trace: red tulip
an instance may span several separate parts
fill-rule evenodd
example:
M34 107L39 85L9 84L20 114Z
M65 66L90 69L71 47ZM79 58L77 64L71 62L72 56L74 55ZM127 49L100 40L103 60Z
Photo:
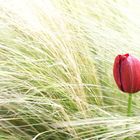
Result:
M139 91L140 91L140 60L139 60L133 56L132 56L128 54L123 54L125 55L118 55L115 59L113 71L115 81L116 81L118 88L124 92L131 93L135 93Z

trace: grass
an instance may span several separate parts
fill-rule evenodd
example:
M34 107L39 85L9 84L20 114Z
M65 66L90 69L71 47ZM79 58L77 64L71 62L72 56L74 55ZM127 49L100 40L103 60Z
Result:
M112 73L112 68L115 56L118 54L130 53L140 58L139 40L140 32L139 20L140 14L140 4L139 0L123 0L103 0L41 0L0 0L0 90L0 140L117 140L140 140L140 93L133 95L132 110L132 117L127 117L127 105L128 95L119 91L114 81Z

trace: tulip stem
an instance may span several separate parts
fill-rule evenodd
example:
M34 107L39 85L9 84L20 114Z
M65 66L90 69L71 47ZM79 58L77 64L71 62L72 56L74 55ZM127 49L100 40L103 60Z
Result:
M129 94L128 103L128 105L127 116L131 116L131 112L132 100L132 94Z

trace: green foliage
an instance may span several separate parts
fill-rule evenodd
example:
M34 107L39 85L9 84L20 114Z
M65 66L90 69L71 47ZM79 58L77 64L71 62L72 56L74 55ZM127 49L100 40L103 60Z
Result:
M112 70L114 58L117 54L130 53L140 57L139 41L140 31L139 26L140 8L140 4L139 0L87 0L19 0L1 0L0 3L0 89L0 139L3 140L89 140L140 140L140 102L140 98L139 94L133 95L133 106L132 104L133 113L133 117L127 117L127 101L128 95L120 92L113 80Z

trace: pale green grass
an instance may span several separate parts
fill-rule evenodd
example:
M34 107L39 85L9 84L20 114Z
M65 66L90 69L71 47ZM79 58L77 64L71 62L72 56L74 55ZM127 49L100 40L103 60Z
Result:
M140 140L140 93L133 95L133 117L126 117L127 109L127 103L128 95L119 91L113 79L112 70L114 58L118 53L130 53L140 58L140 0L49 0L0 0L0 140L90 140Z

